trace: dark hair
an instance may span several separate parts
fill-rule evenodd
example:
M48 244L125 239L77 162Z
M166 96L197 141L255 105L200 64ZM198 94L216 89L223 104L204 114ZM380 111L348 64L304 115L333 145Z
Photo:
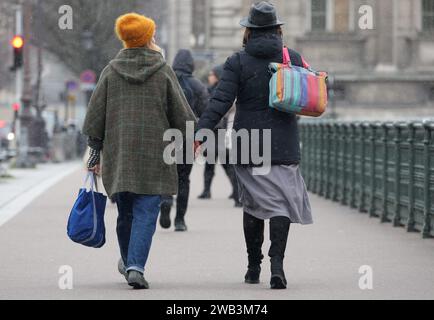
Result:
M244 33L243 40L243 47L245 47L250 38L252 34L256 34L273 33L278 34L281 36L283 36L283 31L281 27L282 26L276 26L278 27L264 28L260 29L246 28Z

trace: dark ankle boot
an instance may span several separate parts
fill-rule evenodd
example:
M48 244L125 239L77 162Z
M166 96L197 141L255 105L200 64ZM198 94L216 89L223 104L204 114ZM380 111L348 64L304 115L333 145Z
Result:
M175 231L178 232L183 232L187 231L187 226L186 226L184 218L176 218L175 221Z
M261 268L260 266L257 266L253 267L249 267L245 276L245 283L252 284L256 284L260 283L260 276Z
M211 186L214 175L215 169L215 165L206 163L205 165L204 180L204 190L198 197L198 199L210 199L211 197Z
M271 263L271 276L270 285L272 289L286 289L287 285L287 282L284 271L283 264L287 242L289 232L290 224L290 220L285 217L275 217L270 220L270 234L271 246L269 252L270 259Z
M262 252L262 246L264 239L264 221L256 218L249 214L245 212L243 219L244 232L247 249L248 257L248 270L245 276L245 282L252 284L259 283L261 268L260 266L262 262L263 257Z
M132 271L128 271L127 279L128 283L128 285L132 287L137 290L140 289L149 289L149 284L145 279L142 273L139 272L134 270L130 270Z
M198 197L198 199L209 199L211 198L211 194L209 190L204 190Z
M162 202L161 204L160 213L160 217L159 221L161 226L163 229L167 229L170 228L171 224L170 214L171 208L171 204L166 202Z
M285 275L283 267L283 260L279 258L271 261L271 274L270 285L271 289L286 289L287 285L287 281Z

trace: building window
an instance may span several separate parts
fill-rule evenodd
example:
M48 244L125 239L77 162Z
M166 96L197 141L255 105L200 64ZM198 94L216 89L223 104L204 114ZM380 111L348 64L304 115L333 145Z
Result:
M422 27L424 31L434 32L434 0L422 0Z
M347 32L349 31L350 11L350 5L349 0L335 0L334 7L334 31L340 33Z
M311 0L311 30L314 31L322 31L326 30L327 22L327 5L328 1L326 0Z
M195 0L194 4L192 7L192 15L193 19L192 24L192 35L191 44L194 49L202 49L206 47L207 26L207 7L206 0Z
M340 33L344 33L353 30L354 8L353 0L310 0L308 3L310 4L308 13L309 29L314 32L323 31Z

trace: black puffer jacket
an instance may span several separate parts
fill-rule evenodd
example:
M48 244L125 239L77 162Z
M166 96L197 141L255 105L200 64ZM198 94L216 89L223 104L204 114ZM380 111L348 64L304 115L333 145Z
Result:
M198 129L204 128L213 129L232 106L235 99L237 99L234 126L234 130L247 129L271 129L271 164L292 164L299 163L300 157L299 135L297 124L297 119L295 115L274 110L269 107L269 83L271 76L268 66L272 62L282 62L282 51L283 45L280 35L274 33L261 31L252 31L251 37L243 50L233 55L226 61L223 75L211 100L206 110L201 117L198 125ZM289 50L292 63L298 66L303 66L303 60L297 52ZM262 134L258 148L262 154ZM241 164L240 148L238 148L238 163ZM251 146L257 143L251 142Z
M227 115L228 115L227 113L215 127L215 129L216 135L218 129L226 129L228 121L227 120ZM208 87L208 92L211 100L216 90L218 83L212 86Z
M174 60L173 65L173 69L177 76L181 86L190 105L190 106L197 117L200 117L204 111L207 105L208 101L208 92L206 87L197 79L193 77L194 67L194 60L190 51L188 50L182 49L178 51L178 52Z

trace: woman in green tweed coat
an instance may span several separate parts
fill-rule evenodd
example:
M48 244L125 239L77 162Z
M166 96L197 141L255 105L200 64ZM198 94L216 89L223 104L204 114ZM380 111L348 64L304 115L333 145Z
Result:
M130 285L137 289L148 288L148 284L143 277L144 269L155 230L162 195L172 195L177 193L177 174L176 165L167 165L163 158L163 152L169 142L163 142L164 132L169 129L180 129L185 136L186 121L197 121L186 100L173 71L166 63L154 41L155 25L153 20L137 14L127 14L118 18L115 30L125 46L103 71L90 101L82 132L88 136L91 153L88 164L89 170L99 172L99 154L102 149L104 162L102 169L103 182L108 195L116 201L119 213L117 231L121 254L120 269Z

